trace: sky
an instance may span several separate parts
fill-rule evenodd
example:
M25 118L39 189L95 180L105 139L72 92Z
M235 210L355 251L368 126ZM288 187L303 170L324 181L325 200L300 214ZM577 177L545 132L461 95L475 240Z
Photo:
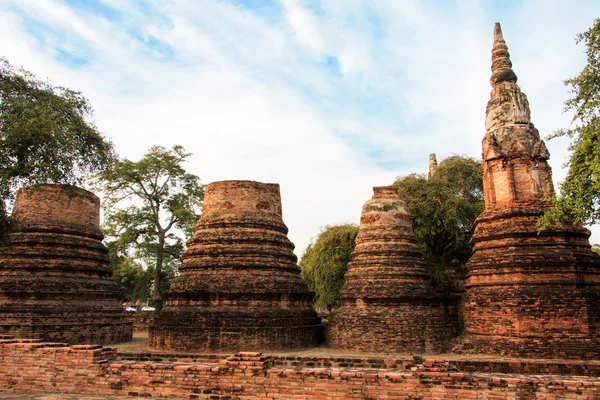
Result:
M493 26L500 21L518 80L531 105L532 120L542 137L570 124L571 116L562 112L569 93L562 81L578 74L585 64L584 45L575 45L575 35L588 29L600 14L600 1L563 1L375 0L0 0L0 55L54 84L83 92L94 109L94 124L113 142L120 157L138 161L153 144L169 148L179 143L192 153L186 170L201 177L203 183L236 179L280 183L284 220L299 257L306 246L327 225L359 221L362 204L372 196L372 186L390 185L398 176L427 172L429 153L436 153L439 161L454 154L480 158L485 126L485 109L491 88L489 84ZM556 185L564 178L569 142L565 138L547 141ZM593 226L592 244L600 242L600 228Z

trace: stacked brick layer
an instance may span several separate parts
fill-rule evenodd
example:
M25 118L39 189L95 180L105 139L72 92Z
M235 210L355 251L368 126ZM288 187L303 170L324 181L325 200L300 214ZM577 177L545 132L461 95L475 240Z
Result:
M412 230L411 221L404 202L399 199L395 187L376 187L374 197L363 205L359 232L356 244L341 293L340 305L332 314L329 331L329 342L334 347L361 351L426 352L442 352L447 346L451 328L442 307L436 299L422 256L416 244L417 240Z
M475 351L514 356L552 358L598 358L600 353L600 257L591 252L588 240L589 232L583 228L569 227L547 229L538 235L536 228L537 219L545 210L539 205L486 212L479 217L474 237L475 252L468 264L469 272L463 306L468 348Z
M274 398L287 399L415 399L419 398L476 399L600 399L600 382L597 365L588 366L577 362L536 363L515 359L507 361L480 360L476 362L418 358L403 360L388 366L388 360L372 358L350 369L337 365L333 358L321 358L322 365L313 367L301 364L292 366L280 365L281 358L258 353L245 352L205 362L178 362L130 361L119 360L115 351L97 346L65 346L59 343L39 343L10 339L0 340L0 387L15 390L105 395L171 398L224 399ZM375 362L384 367L371 368L367 365ZM549 375L557 370L561 375ZM151 358L164 356L156 353Z
M150 326L149 348L160 349L211 351L232 351L252 349L292 349L316 345L319 339L320 321L311 305L312 295L301 278L292 244L287 237L287 229L282 219L279 185L247 181L224 181L209 184L206 189L202 215L196 225L194 234L184 255L179 277L174 280L167 295L165 306Z
M42 185L21 190L17 197L13 213L18 222L10 235L8 244L0 248L0 332L72 343L115 343L131 340L132 326L120 304L120 295L117 284L112 280L105 246L101 242L103 236L99 228L99 199L90 192L75 187L59 185Z

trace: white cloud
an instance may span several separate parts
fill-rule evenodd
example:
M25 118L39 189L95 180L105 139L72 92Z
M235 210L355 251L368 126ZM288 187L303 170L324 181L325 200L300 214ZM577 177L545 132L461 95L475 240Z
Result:
M132 2L101 0L120 15L115 19L68 6L66 1L0 0L0 55L56 83L83 91L94 106L97 126L113 140L122 156L137 160L150 146L181 144L194 155L187 168L207 182L226 179L247 179L281 183L284 217L299 253L323 225L358 220L361 206L371 195L371 186L390 184L397 175L425 171L429 153L436 152L439 160L453 153L480 157L485 108L489 95L490 56L493 23L500 18L517 73L531 104L533 121L543 135L568 123L569 117L562 114L562 103L567 96L561 81L578 73L585 62L572 37L590 26L600 7L592 2L574 8L560 2L539 8L539 3L527 2L507 10L487 10L480 2L436 3L417 1L394 1L333 0L320 3L286 0L266 13L221 1L163 0L146 7ZM549 142L555 177L564 177L561 167L566 155L564 141ZM59 60L62 51L86 58L90 63L76 68Z
M300 43L316 53L325 53L326 51L323 39L320 30L317 25L314 14L309 10L304 8L298 4L296 0L281 0L286 10L288 20L296 35Z

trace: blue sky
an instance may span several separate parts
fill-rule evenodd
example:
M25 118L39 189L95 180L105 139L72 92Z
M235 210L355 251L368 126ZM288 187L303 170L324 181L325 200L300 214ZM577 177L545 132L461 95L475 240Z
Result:
M187 168L207 182L226 179L245 179L281 183L284 217L299 254L323 225L359 220L361 205L371 196L371 187L391 183L396 176L426 171L429 153L437 153L439 160L456 153L480 158L486 105L489 95L490 57L493 23L501 22L520 85L531 100L532 120L543 136L569 124L569 117L561 112L568 93L561 81L577 74L585 63L583 49L575 44L574 35L588 28L600 13L599 1L561 1L289 0L130 0L0 0L0 56L60 85L80 90L88 97L95 110L95 124L114 142L121 156L136 160L151 146L180 144L194 154ZM567 141L555 140L548 142L555 181L563 179Z

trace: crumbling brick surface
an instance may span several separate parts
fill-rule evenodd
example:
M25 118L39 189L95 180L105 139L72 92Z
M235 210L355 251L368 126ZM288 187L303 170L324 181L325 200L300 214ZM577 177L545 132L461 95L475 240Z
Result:
M293 366L281 357L255 352L241 352L208 360L178 362L127 360L120 360L115 350L94 346L69 346L59 343L45 343L0 338L0 387L20 391L56 393L88 393L119 396L210 399L312 399L316 400L335 399L493 399L498 400L521 399L600 399L600 380L598 376L598 365L579 361L473 360L455 360L440 358L408 357L396 360L376 358L362 359L349 359L321 358L309 366L310 361L299 358Z
M340 305L332 313L328 335L332 347L365 351L380 351L401 352L406 351L429 352L442 352L447 346L452 329L440 301L436 298L412 229L411 221L404 202L397 196L396 187L374 187L374 197L363 205L359 233L341 292Z
M120 295L117 284L112 280L105 246L101 242L103 235L99 228L99 200L94 194L76 187L61 185L42 185L23 189L18 193L13 213L17 221L6 246L0 247L0 333L10 333L52 341L62 341L70 343L113 343L131 340L132 326L120 304Z
M552 226L538 234L537 221L549 206L547 198L554 195L550 168L547 163L549 154L538 132L529 120L529 107L526 97L516 84L516 75L510 70L511 62L498 24L495 31L491 101L488 103L486 125L488 130L483 140L483 172L486 209L477 220L473 237L474 253L467 265L469 271L463 305L465 336L456 350L529 357L594 359L600 356L600 257L591 252L588 240L589 231L579 226Z
M173 282L166 296L165 306L150 325L149 347L156 349L211 351L261 349L289 349L314 346L318 343L321 324L311 304L312 295L301 278L292 244L287 237L287 228L283 222L279 185L248 181L223 181L209 184L206 189L202 215L195 227L195 231L184 254L179 276Z
M128 312L128 317L132 323L134 332L148 332L149 326L154 317L155 313L154 311L140 311L136 312Z

